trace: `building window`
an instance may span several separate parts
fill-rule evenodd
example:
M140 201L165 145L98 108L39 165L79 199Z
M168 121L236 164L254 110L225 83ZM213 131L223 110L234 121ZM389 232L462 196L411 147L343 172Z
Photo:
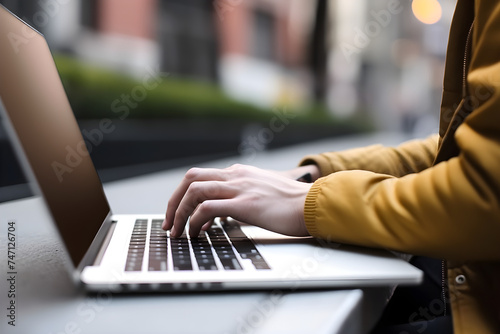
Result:
M83 0L85 1L81 1L81 22L83 27L93 30L97 30L98 26L98 9L97 11L98 4L98 0Z
M256 10L254 13L254 22L251 47L253 55L258 58L270 61L274 61L276 58L276 42L275 19L271 13L260 10Z
M160 4L159 22L157 31L162 54L162 70L175 75L211 81L217 81L217 38L214 23L214 15L212 2L204 0L162 0Z

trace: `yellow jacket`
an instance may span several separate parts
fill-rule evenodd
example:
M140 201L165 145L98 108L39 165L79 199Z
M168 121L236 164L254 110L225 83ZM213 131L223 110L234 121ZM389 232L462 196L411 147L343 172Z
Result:
M390 249L402 252L446 259L450 299L455 333L500 333L500 14L500 2L491 0L458 0L450 34L445 72L440 121L440 134L423 140L406 143L396 148L374 146L335 153L327 153L305 157L301 164L317 163L323 176L314 183L306 199L304 213L307 228L311 235L338 242Z

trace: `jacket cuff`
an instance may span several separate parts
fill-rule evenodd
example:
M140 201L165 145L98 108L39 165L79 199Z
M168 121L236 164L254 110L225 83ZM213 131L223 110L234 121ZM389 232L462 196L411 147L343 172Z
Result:
M316 154L318 155L308 155L303 158L299 163L299 166L302 166L314 164L318 166L320 173L321 176L325 176L330 174L336 171L333 167L329 159L324 156L320 154Z
M304 219L306 227L308 231L311 236L317 236L319 232L316 223L316 218L317 198L321 191L321 186L325 179L326 178L320 178L314 183L307 194L304 206Z

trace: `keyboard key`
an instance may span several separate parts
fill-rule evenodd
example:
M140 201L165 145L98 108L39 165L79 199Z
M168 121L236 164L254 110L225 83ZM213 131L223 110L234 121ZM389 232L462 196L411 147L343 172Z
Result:
M214 260L205 259L201 260L197 259L198 263L199 270L203 271L208 270L218 270L217 266Z
M238 238L244 238L246 239L247 237L244 232L243 232L239 226L229 225L228 225L224 227L224 228L228 236L231 240Z
M252 263L256 269L261 270L266 270L271 269L267 263L263 260L255 260L257 261L252 260Z
M257 249L255 245L244 233L238 223L234 222L235 223L226 223L223 225L226 232L230 238L231 242L233 246L240 255L242 259L250 259L255 268L259 270L271 269Z
M225 270L242 270L242 268L241 266L235 257L223 258L225 257L221 258L219 257L222 264Z
M144 240L132 240L128 243L131 245L142 245L146 243L146 242L145 238Z
M153 271L166 271L167 269L167 259L166 257L164 258L150 258L149 261L149 266L148 270Z
M185 259L173 258L173 262L174 270L177 271L193 270L192 264L190 258Z
M129 245L129 249L143 249L145 248L145 244L144 243L140 245Z

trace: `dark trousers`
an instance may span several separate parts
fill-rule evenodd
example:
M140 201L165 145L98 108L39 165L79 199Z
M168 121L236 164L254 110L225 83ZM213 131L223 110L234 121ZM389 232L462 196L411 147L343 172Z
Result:
M385 310L380 320L372 334L390 334L394 333L401 334L452 334L453 330L449 306L443 300L442 277L442 264L441 260L424 257L416 256L409 262L424 271L424 280L421 285L412 287L398 287L395 291Z

